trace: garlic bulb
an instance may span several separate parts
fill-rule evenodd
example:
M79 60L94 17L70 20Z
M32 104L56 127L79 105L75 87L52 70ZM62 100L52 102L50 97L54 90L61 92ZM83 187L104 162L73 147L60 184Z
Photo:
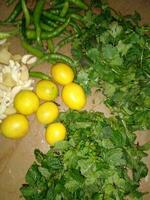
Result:
M32 90L33 88L33 86L34 80L33 80L29 78L28 69L25 64L21 64L17 61L12 59L9 59L9 60L0 64L0 122L9 114L11 114L15 112L13 105L14 98L18 92L24 89Z

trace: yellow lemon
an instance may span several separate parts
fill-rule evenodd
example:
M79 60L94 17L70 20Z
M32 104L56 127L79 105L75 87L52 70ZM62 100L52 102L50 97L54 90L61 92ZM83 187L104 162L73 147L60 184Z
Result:
M39 99L35 93L29 90L23 90L21 91L15 96L14 101L14 106L19 113L20 111L20 113L25 115L29 115L37 111L37 110L39 106Z
M75 83L71 83L65 86L64 87L62 91L62 98L65 104L70 108L75 110L79 110L83 108L85 106L86 102L86 96L82 87L79 85Z
M53 145L58 142L64 140L66 136L66 130L65 126L61 123L59 122L55 122L57 123L53 123L48 126L46 130L45 136L46 140L48 143L48 144Z
M17 139L22 137L25 136L28 132L29 127L29 123L27 119L24 115L20 114L13 114L8 116L2 121L1 126L1 132L5 137L13 139Z
M35 91L38 97L43 100L50 101L55 99L58 95L58 88L56 84L51 81L47 80L42 80L40 81L36 84L36 86Z
M39 122L43 124L47 124L51 123L57 118L59 114L59 110L57 105L55 103L51 102L46 102L42 104L41 104L38 109L36 113L37 118Z
M74 73L71 67L63 63L58 63L54 65L53 65L51 70L52 78L58 83L62 85L64 85L68 84L72 82L74 78Z

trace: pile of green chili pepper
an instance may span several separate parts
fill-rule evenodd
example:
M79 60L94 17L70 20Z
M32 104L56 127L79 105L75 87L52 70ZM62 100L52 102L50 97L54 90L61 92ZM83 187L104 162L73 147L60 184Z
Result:
M21 39L22 45L28 52L38 57L40 63L47 61L51 63L59 62L63 62L75 67L76 63L72 59L65 55L59 53L59 49L70 42L81 34L82 26L84 26L83 19L83 15L80 11L88 10L88 5L81 0L59 0L61 1L55 0L50 1L42 0L36 0L35 5L32 9L28 7L28 1L24 0L14 1L10 0L6 0L7 5L17 2L13 10L7 18L2 21L0 21L0 25L13 24L15 28L11 31L7 32L0 32L0 39L5 39L11 37L15 35L19 35ZM56 38L59 38L58 43L54 42ZM34 76L35 73L30 72L30 76ZM41 74L41 78L44 76Z

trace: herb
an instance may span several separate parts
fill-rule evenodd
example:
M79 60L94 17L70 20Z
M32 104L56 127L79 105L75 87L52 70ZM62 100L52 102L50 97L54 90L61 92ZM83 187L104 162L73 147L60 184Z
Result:
M61 199L70 200L84 199L89 200L93 199L96 200L100 199L110 200L123 199L128 196L134 199L142 199L143 194L138 189L141 178L147 176L147 168L141 159L147 155L143 149L147 149L148 145L142 147L137 144L134 144L135 136L134 134L129 132L127 134L122 124L119 124L114 118L107 119L101 114L97 112L81 112L69 111L61 114L58 120L64 123L68 130L67 140L58 143L45 154L36 149L35 152L36 162L33 163L26 175L26 184L21 189L23 196L28 200L49 200L53 199L57 200Z
M150 129L150 84L149 80L150 76L150 36L147 31L147 27L139 25L140 16L136 13L132 16L123 17L115 13L106 5L102 3L102 13L95 14L91 11L86 12L84 18L85 26L82 30L82 34L73 41L72 46L72 54L74 58L79 64L77 75L77 82L81 84L89 94L93 86L100 88L107 98L106 104L118 118L124 120L128 129L132 130L143 129L143 130Z

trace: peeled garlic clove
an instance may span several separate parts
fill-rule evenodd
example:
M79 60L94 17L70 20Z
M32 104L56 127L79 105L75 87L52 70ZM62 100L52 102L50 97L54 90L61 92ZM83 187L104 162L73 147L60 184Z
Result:
M10 87L14 87L16 85L16 81L12 78L11 73L4 73L3 76L3 84L6 86Z
M2 83L0 83L0 97L2 93L2 91L8 92L10 88L7 86L6 86Z
M6 108L6 103L5 102L1 102L0 107L0 116L5 112Z
M11 53L9 52L7 52L9 51L5 48L1 50L0 53L0 63L7 64L8 64L11 57Z
M12 69L15 65L15 61L11 59L9 61L9 65Z
M25 64L32 64L36 62L37 60L38 59L34 56L29 54L27 54L23 56L21 60L22 63Z
M18 86L14 86L16 87L12 88L11 93L11 98L13 99L16 95L19 91L20 93L20 91L22 88L20 85Z
M28 70L26 66L23 66L19 69L21 70L20 79L22 81L27 81L29 79L29 75Z

